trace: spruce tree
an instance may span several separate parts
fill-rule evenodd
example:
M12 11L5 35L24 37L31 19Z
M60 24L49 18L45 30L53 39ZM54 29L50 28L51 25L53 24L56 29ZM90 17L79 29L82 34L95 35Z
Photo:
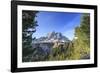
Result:
M75 32L75 37L76 37L78 38L74 40L74 48L73 55L72 55L74 59L85 59L90 58L90 15L88 14L83 14L82 19L81 17L81 22L79 27L76 27Z
M35 21L36 13L38 12L34 11L27 11L23 10L22 13L22 53L23 59L26 55L27 56L32 53L31 48L32 50L32 38L33 40L32 35L36 30L37 29L35 29L37 25L37 22Z

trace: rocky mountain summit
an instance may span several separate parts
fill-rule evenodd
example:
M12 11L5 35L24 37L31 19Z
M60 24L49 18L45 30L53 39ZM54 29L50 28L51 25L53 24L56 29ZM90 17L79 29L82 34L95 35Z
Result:
M33 43L49 43L62 42L69 42L70 40L66 37L61 34L62 33L56 32L52 32L48 33L44 38L44 36L34 40Z
M33 49L36 48L40 48L44 50L46 52L50 52L50 50L53 50L51 49L56 48L62 45L62 46L66 46L64 45L67 44L71 41L66 37L61 34L62 33L56 32L51 32L47 34L47 35L34 40L33 41L32 43Z
M25 60L30 59L32 61L38 61L38 59L42 61L43 60L46 58L48 57L46 56L53 55L54 51L54 50L58 49L58 52L60 48L61 49L60 52L62 52L63 51L66 46L67 48L67 46L70 42L70 40L66 37L63 35L61 34L63 33L55 32L51 32L49 33L45 36L38 38L34 39L32 42L32 47L33 53L27 57L25 57Z

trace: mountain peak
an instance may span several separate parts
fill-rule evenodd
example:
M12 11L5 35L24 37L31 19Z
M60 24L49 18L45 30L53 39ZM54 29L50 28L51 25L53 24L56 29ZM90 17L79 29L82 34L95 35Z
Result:
M38 42L69 42L69 39L66 37L61 34L63 33L52 31L54 32L50 32L45 36L47 37L41 37L35 40Z
M59 40L63 38L64 38L66 37L61 34L63 33L57 32L53 32L55 31L48 33L47 36L48 39L54 38L55 39L59 39ZM67 37L66 39L68 39Z

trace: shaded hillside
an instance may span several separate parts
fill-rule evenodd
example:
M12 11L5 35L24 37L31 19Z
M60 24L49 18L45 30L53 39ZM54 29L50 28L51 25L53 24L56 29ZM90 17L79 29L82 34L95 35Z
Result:
M62 58L58 58L58 54L60 56L62 53L64 55L66 51L67 47L66 49L67 46L66 45L71 41L66 37L61 34L62 33L54 32L50 32L52 33L48 33L45 37L41 37L37 39L33 40L32 45L33 46L32 50L32 54L31 54L27 57L25 57L24 61L30 61L28 60L33 61L44 61L55 60L62 60ZM57 55L57 59L56 58L54 55ZM50 58L53 57L55 58Z

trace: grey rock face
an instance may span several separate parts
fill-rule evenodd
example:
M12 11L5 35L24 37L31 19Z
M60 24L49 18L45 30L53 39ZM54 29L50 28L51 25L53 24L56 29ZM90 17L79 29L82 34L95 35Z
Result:
M32 45L34 49L35 48L42 47L40 48L46 52L50 53L55 44L59 45L60 44L64 44L68 42L70 42L70 40L66 37L61 34L62 33L56 32L52 32L48 33L44 38L44 36L34 40L33 41Z
M66 37L61 34L62 33L56 32L52 32L48 33L44 38L44 36L37 39L32 42L34 43L47 42L45 43L49 42L47 43L51 42L53 43L56 42L69 42L70 40Z

